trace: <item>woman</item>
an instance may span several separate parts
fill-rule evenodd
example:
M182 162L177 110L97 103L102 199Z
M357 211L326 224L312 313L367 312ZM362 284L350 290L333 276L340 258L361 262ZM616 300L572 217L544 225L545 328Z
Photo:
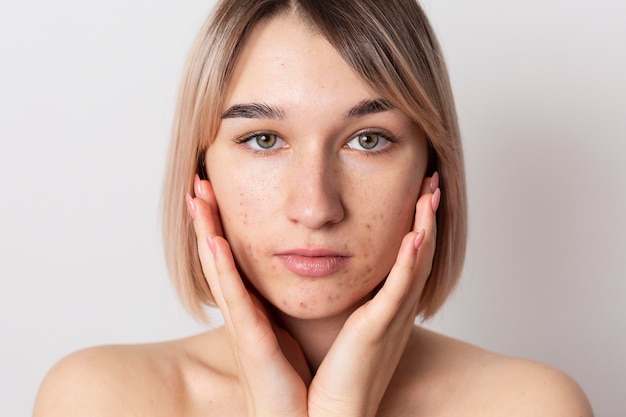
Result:
M204 306L216 305L224 316L225 326L187 339L144 346L102 347L76 353L61 361L47 376L36 403L35 416L215 415L279 416L528 415L592 415L587 400L576 384L560 372L526 361L503 357L414 326L415 317L429 318L441 306L460 274L465 249L466 209L462 157L454 106L441 53L424 14L413 0L374 1L234 0L221 2L199 35L188 64L182 88L165 183L164 237L168 262L181 297L195 317L204 319Z

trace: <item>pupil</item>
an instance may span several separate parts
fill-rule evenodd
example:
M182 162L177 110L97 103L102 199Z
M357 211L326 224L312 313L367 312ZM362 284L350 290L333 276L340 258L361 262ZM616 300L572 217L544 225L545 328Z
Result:
M359 142L362 147L367 149L371 149L375 147L378 143L378 139L377 135L361 135L359 138Z
M257 143L263 148L270 148L275 144L276 140L276 139L275 135L260 135L257 140Z

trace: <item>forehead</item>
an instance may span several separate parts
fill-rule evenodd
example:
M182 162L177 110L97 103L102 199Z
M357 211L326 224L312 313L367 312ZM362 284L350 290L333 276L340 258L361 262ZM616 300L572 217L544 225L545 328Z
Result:
M295 15L288 14L281 15L259 22L249 35L236 62L227 91L224 104L226 108L238 103L259 101L276 103L286 107L293 105L314 104L319 106L332 105L352 105L356 102L379 96L355 73L334 48L324 37Z

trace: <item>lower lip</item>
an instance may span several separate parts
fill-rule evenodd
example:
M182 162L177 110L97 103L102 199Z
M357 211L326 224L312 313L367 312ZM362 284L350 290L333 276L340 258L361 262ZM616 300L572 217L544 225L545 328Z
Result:
M340 271L345 265L349 257L339 256L320 256L284 255L277 255L278 258L288 270L298 275L308 277L322 277L331 275Z

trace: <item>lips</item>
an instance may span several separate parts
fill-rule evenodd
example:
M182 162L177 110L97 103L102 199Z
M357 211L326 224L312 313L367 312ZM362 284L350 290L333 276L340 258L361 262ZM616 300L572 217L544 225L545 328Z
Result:
M336 252L322 249L297 249L276 254L277 259L290 271L298 275L306 277L325 277L339 272L347 263L349 257Z

